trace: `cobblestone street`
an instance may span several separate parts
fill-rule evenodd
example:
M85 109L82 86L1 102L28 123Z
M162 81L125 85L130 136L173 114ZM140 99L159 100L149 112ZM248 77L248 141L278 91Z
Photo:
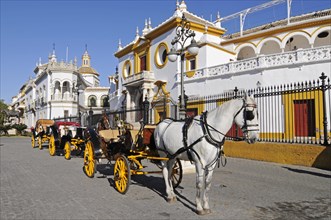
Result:
M298 166L293 166L240 159L228 158L227 166L215 169L211 190L209 194L212 213L206 216L199 216L195 214L195 174L184 174L182 183L177 190L178 201L169 205L164 198L164 183L161 175L133 176L131 185L127 193L123 195L117 192L112 185L112 166L103 164L98 166L98 172L93 179L87 177L82 170L83 158L74 157L68 161L61 156L50 157L46 144L43 150L32 149L29 138L15 138L1 137L0 145L1 155L1 219L272 219L331 219L331 175L330 171ZM143 161L144 165L153 168L155 167L147 161Z

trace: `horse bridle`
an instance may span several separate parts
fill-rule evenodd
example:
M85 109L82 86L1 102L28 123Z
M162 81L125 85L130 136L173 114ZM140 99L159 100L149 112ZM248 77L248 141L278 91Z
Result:
M162 150L167 153L169 158L174 158L181 153L182 153L189 150L193 150L193 151L198 157L200 161L200 159L199 155L194 151L193 146L199 142L204 138L211 144L215 146L216 147L220 147L221 151L220 152L217 156L215 160L221 156L222 151L221 147L224 143L225 139L224 137L221 141L215 139L210 132L210 128L214 131L218 133L223 135L225 137L230 137L227 135L222 133L212 126L207 123L207 111L201 115L200 119L194 119L192 120L198 121L202 123L203 136L202 136L188 146L186 140L185 134L183 134L183 139L184 147L183 147L179 149L175 153L171 155L166 149L160 149L158 150ZM241 128L247 139L248 135L248 131L257 131L260 129L247 129L250 127L255 127L259 125L257 124L247 124L247 120L253 120L255 116L254 117L253 110L250 111L246 109L249 107L253 107L254 109L258 108L256 104L247 104L243 98L243 105L234 116L234 119L238 116L240 112L244 109L244 124ZM165 131L170 125L170 124L176 120L169 118L173 121L166 126Z
M107 116L103 116L101 121L104 128L106 129L110 128L110 124L108 119Z
M243 110L244 124L241 128L246 137L249 131L259 131L259 129L257 128L253 129L249 127L256 127L259 125L257 124L247 124L247 121L250 121L254 119L255 117L253 113L253 112L255 108L256 110L257 106L256 104L248 104L243 98L243 105L236 114L235 113L234 119L239 115L242 110ZM254 109L253 110L248 110L246 109L250 107Z

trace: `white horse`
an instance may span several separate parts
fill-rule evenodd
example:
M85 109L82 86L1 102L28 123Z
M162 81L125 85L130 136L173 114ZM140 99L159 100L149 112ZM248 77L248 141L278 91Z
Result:
M207 214L211 212L209 205L207 193L210 188L213 171L221 154L221 148L224 143L224 138L234 122L241 128L244 134L244 139L249 143L254 143L258 138L258 134L259 128L257 106L255 100L246 94L244 98L231 100L226 102L214 109L199 116L194 117L192 122L189 126L185 126L183 121L176 121L172 119L166 119L158 124L154 133L155 143L161 157L169 157L169 161L162 161L162 170L165 182L167 198L168 202L176 201L176 197L173 188L171 178L171 173L175 158L179 158L183 160L190 160L195 163L196 171L196 213L200 215Z

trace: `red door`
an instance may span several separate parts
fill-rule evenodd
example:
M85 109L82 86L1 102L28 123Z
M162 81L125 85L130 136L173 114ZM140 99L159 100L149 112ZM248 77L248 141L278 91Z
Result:
M294 120L295 136L300 137L315 136L315 115L314 104L314 100L295 100L294 103Z

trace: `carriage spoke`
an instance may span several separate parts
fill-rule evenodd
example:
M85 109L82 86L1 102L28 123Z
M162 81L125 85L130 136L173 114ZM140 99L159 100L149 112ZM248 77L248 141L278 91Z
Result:
M92 178L93 176L94 178L95 168L95 162L93 149L92 144L90 141L86 144L86 147L84 153L84 170L87 176Z
M121 156L117 158L115 163L114 170L114 177L115 187L120 193L124 194L127 192L130 182L131 178L130 177L130 171L128 159L125 156L121 155Z

